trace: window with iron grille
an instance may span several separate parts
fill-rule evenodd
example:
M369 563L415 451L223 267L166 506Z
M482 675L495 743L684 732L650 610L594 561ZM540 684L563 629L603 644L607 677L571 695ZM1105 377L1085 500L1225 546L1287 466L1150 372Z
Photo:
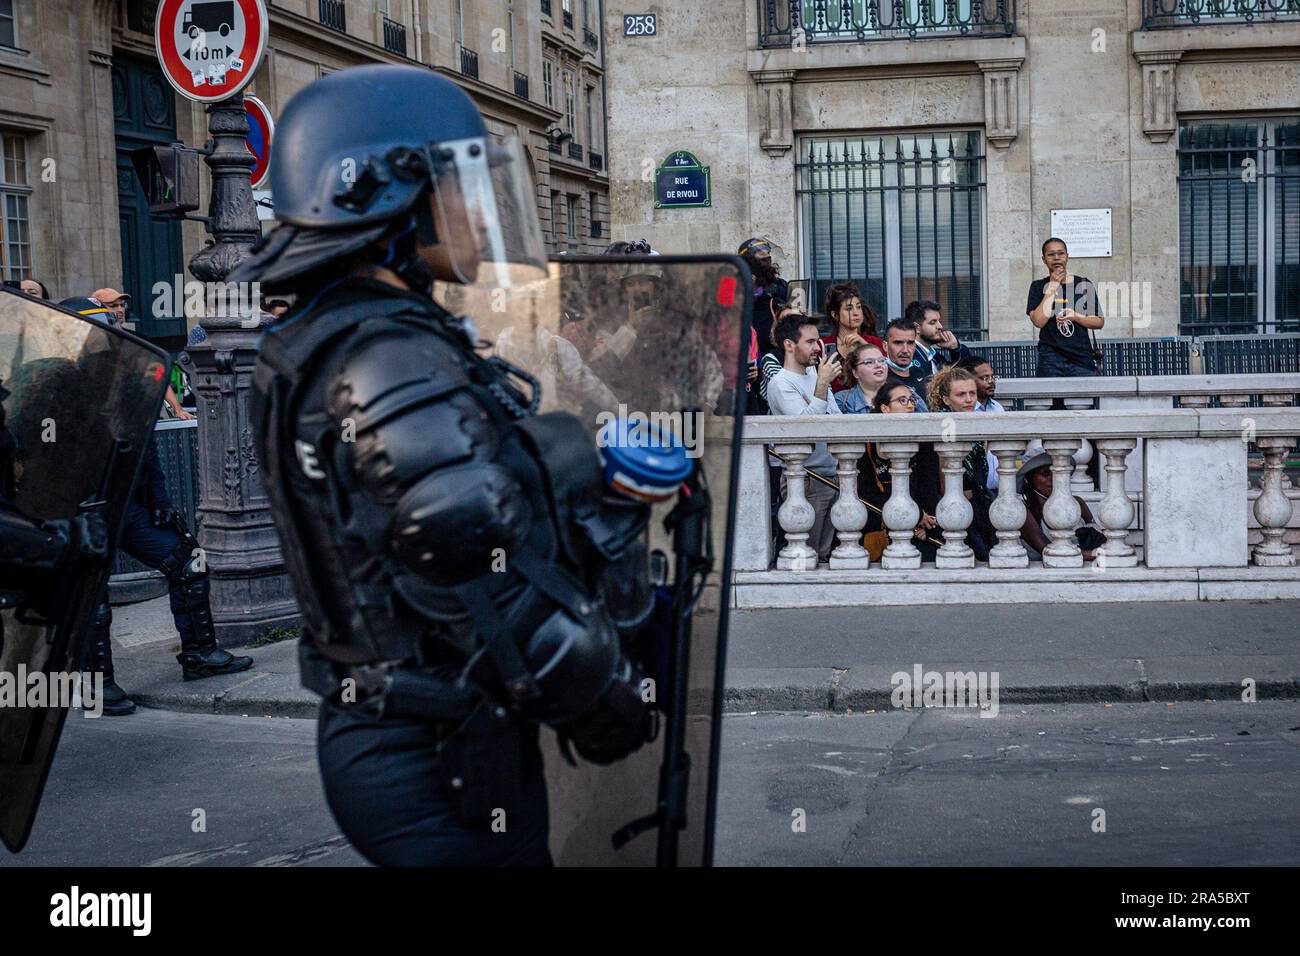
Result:
M15 0L0 0L0 46L13 48L17 47Z
M1143 0L1143 29L1167 27L1188 27L1202 25L1222 25L1237 24L1248 26L1258 23L1300 18L1300 0Z
M566 201L567 235L569 239L578 239L578 197L573 194L566 194Z
M797 42L862 42L893 39L908 40L978 35L1013 35L1015 31L1016 0L855 0L759 0L759 44L764 47L787 46Z
M598 217L598 193L593 191L588 193L589 203L589 212L590 236L593 238L599 238L602 234L602 224Z
M19 133L0 131L0 147L3 156L0 165L0 277L10 280L19 280L33 276L30 244L30 198L32 190L29 184L26 137Z
M946 133L807 138L800 141L797 175L803 272L811 281L809 310L818 313L829 285L847 280L857 284L867 305L884 321L901 315L907 302L920 298L939 301L948 327L961 338L984 338L986 325L983 266L983 154L980 134L973 130Z
M554 90L554 72L555 68L552 60L544 58L543 63L543 77L544 99L545 105L553 108L555 103Z
M1206 120L1180 123L1179 143L1180 335L1300 332L1300 117L1265 120Z
M325 27L341 32L346 32L346 9L344 0L319 0L318 7L319 20Z

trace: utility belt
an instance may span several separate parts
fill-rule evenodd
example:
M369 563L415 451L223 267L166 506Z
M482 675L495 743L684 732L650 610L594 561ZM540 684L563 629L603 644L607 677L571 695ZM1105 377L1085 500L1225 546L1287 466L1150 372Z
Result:
M502 812L521 808L526 748L535 745L537 730L469 684L422 669L412 660L378 662L370 664L339 664L307 651L301 655L303 682L315 691L332 686L336 689L326 697L330 706L348 712L359 710L372 720L412 720L427 724L436 739L437 767L458 820L467 827L489 827Z

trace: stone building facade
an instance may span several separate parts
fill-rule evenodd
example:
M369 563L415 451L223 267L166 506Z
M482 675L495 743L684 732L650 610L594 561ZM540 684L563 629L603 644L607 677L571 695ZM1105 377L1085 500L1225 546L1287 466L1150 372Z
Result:
M1071 270L1103 284L1107 337L1300 330L1300 8L1291 0L1245 0L1236 6L1169 0L1004 0L998 3L856 0L741 0L719 4L612 0L608 3L611 218L615 238L647 237L662 252L732 251L750 234L771 237L786 277L808 280L814 311L829 281L856 280L881 318L893 317L913 297L937 298L963 336L1007 341L1033 337L1024 309L1030 282L1045 273L1039 247L1053 230L1053 211L1075 213L1072 236L1093 228L1110 249L1072 257ZM656 208L652 172L675 149L691 150L712 172L709 208ZM656 13L655 35L623 36L624 15Z
M6 280L33 276L45 282L56 298L86 294L106 284L132 293L138 331L174 348L184 339L186 319L151 307L150 291L156 281L173 279L204 242L202 224L150 221L126 153L133 147L178 140L200 147L208 136L205 110L174 93L159 71L152 43L156 0L0 0L0 170L1 272ZM292 94L324 74L350 66L374 62L423 64L454 79L474 97L493 132L516 134L525 142L544 232L553 251L598 252L609 240L603 120L604 81L598 0L269 0L269 51L248 91L278 115Z

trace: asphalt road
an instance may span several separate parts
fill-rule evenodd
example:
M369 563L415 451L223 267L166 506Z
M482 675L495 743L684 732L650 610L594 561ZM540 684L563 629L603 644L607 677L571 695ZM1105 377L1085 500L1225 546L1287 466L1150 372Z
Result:
M883 712L863 715L739 714L725 717L716 861L725 865L1241 865L1300 864L1300 701L1264 701L1256 703L1003 706L997 718L983 719L971 711ZM128 718L70 719L32 839L21 857L0 853L0 865L321 866L365 864L341 837L323 801L315 757L315 721L142 710ZM1097 808L1105 811L1106 832L1094 832Z
M966 709L844 715L763 714L727 716L724 723L716 859L721 865L902 866L947 865L1298 865L1300 857L1300 701L1264 701L1256 703L1158 703L1004 706L997 718L985 719ZM1094 832L1098 809L1104 811L1105 832Z
M367 865L341 835L326 806L316 761L315 720L188 714L142 708L127 717L86 719L75 712L69 716L31 839L17 858L0 849L0 865L189 866L300 866Z

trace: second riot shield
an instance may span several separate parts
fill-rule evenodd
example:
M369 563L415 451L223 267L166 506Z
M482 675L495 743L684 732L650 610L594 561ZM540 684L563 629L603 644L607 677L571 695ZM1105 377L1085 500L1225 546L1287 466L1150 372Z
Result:
M600 453L608 489L653 504L644 542L652 591L645 626L624 643L643 674L642 697L658 713L658 736L628 757L608 766L569 761L551 732L544 732L552 855L559 865L705 865L710 864L730 572L730 547L740 432L750 380L749 269L736 257L565 257L552 261L549 279L492 291L493 302L451 302L474 317L493 354L532 376L541 395L539 412L566 411L580 419Z
M9 539L0 550L0 841L17 853L27 840L68 709L75 698L93 713L97 691L93 679L83 683L78 662L93 611L107 581L117 529L162 400L168 364L167 354L129 334L24 295L0 289L0 520Z

